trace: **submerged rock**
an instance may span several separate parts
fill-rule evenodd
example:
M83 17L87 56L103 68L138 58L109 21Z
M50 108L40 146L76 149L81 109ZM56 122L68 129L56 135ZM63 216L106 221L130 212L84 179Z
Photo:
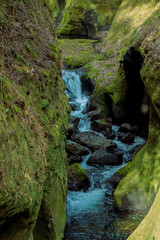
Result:
M72 165L68 168L68 189L71 191L77 191L82 189L86 189L88 188L90 184L89 179L87 175L86 170L83 168L77 163L76 163Z
M122 157L121 159L115 154L108 153L106 150L102 149L99 150L94 152L89 159L88 158L87 164L94 165L92 164L108 165L118 165L122 164Z
M99 149L114 148L116 147L116 143L112 142L113 141L108 140L105 138L100 136L95 133L91 132L83 132L76 134L73 138L73 140L83 145L88 147L93 152Z
M85 155L89 153L89 152L86 148L82 146L78 143L73 141L68 141L66 144L66 151L74 155Z

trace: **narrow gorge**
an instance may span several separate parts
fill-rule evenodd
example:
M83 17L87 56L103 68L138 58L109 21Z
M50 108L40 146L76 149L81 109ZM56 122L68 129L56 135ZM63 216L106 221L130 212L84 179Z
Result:
M159 182L160 176L160 136L160 13L160 5L159 0L112 0L2 0L0 4L0 104L1 108L0 123L0 240L127 240L160 240L159 202L160 198Z

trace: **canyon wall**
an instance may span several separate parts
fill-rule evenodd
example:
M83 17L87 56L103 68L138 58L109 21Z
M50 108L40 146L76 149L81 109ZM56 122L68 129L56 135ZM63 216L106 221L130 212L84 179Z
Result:
M5 240L23 240L34 239L34 240L53 239L62 240L66 221L67 167L67 159L65 149L66 130L68 126L69 114L70 110L67 97L64 92L65 88L61 75L60 55L50 14L47 4L39 0L19 1L8 1L4 0L1 2L0 15L0 80L1 84L0 101L0 140L0 166L0 193L0 239Z

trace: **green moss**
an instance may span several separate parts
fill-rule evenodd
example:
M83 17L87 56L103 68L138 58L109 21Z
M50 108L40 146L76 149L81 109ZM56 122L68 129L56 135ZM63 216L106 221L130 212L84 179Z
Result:
M67 0L64 12L64 15L61 23L59 26L58 33L61 34L87 35L96 36L99 27L102 26L111 24L113 17L114 17L121 2L121 0L116 0L112 1L108 0L103 1L101 0L97 1L87 0L87 1L82 0L74 1L76 0L69 1L71 0ZM90 20L90 24L93 27L89 27L88 22L88 18ZM88 31L87 33L86 31L86 27Z
M95 53L95 51L93 45L96 41L92 40L78 39L74 40L59 40L59 44L61 49L62 49L62 62L66 64L67 64L68 67L79 67L83 66L87 63L91 62L94 59L100 60L104 59L104 55L102 54Z
M81 167L78 163L76 163L70 166L70 170L74 172L75 176L78 177L81 181L85 181L83 180L88 179L88 177L85 169Z
M1 30L3 38L3 46L1 46L0 57L1 76L0 77L1 86L0 101L0 107L1 111L0 116L0 145L1 149L0 156L1 160L0 165L1 170L0 175L1 180L0 189L1 193L0 200L1 213L0 228L3 229L7 225L7 231L1 233L0 239L38 239L53 238L59 240L63 238L63 234L66 222L66 205L67 183L67 159L65 149L65 135L68 124L70 110L68 100L64 92L65 88L61 75L59 51L48 11L39 0L35 1L29 0L28 4L16 1L13 5L7 1L3 0L2 5L3 11L6 12L5 18L6 24L6 28ZM10 38L9 32L11 22L16 34ZM43 223L41 228L37 231L38 227L38 223ZM38 33L35 38L36 31Z

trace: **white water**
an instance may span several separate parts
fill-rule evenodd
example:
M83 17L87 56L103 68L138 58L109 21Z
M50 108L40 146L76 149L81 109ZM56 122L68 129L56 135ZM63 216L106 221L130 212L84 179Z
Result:
M145 144L145 140L137 136L132 144L126 144L118 141L118 130L119 126L112 126L112 130L115 131L116 137L114 141L117 145L117 153L123 153L123 159L124 163L120 166L106 166L102 168L97 168L87 165L87 161L91 154L83 157L83 161L81 164L82 167L86 169L89 176L91 185L87 192L80 191L78 192L68 192L67 203L67 212L68 224L70 224L70 228L72 226L71 221L74 217L78 223L77 222L77 226L83 224L84 220L82 216L87 213L99 214L105 210L104 206L105 200L105 196L106 192L111 192L108 186L107 181L115 172L125 165L130 155L131 150L133 150L136 146L140 145ZM81 84L80 77L75 71L71 70L66 70L62 72L63 79L65 83L67 88L66 93L70 100L70 103L76 105L76 110L71 112L71 117L80 119L79 123L78 128L80 132L91 131L90 124L90 120L87 115L82 113L86 109L86 105L89 99L89 97L83 94L81 88ZM71 237L77 232L75 232L71 234L68 234L72 236L64 239L75 239ZM91 239L85 236L80 239ZM95 236L94 235L94 239L102 239ZM97 219L101 219L101 217L97 215Z

